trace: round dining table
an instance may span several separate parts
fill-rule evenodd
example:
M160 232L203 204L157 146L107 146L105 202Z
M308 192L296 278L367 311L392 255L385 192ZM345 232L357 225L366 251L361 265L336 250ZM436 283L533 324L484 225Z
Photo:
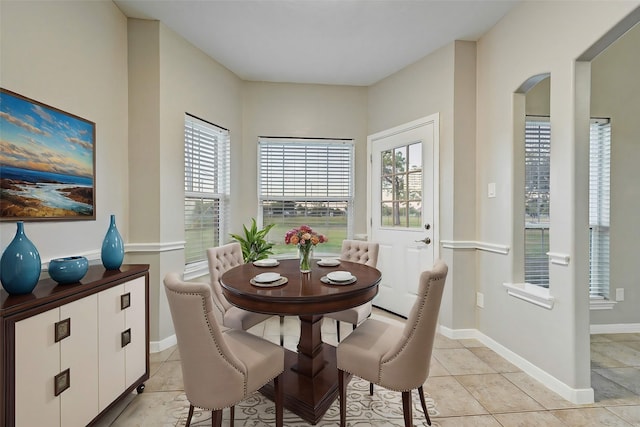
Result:
M281 316L297 315L300 319L300 336L296 353L285 348L285 369L283 377L284 404L286 408L312 424L316 424L338 396L338 376L335 347L322 341L321 326L324 314L359 306L370 301L377 295L381 274L379 270L365 265L341 260L338 266L321 266L314 260L310 273L300 273L299 259L282 259L275 266L261 267L248 263L232 268L223 274L220 281L224 295L230 303L245 310ZM327 280L326 274L337 270L350 272L355 278L355 282L347 284L336 284ZM259 283L253 279L258 275L265 272L280 273L281 280L270 283ZM262 393L269 398L274 399L273 383L261 388Z

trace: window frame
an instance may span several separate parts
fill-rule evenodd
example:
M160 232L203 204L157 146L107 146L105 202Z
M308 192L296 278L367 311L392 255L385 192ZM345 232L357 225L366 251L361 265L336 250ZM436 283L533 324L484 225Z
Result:
M331 210L331 203L335 206L343 205L346 210L346 239L353 238L355 195L355 143L353 139L321 138L258 137L257 149L257 179L258 223L261 228L265 225L264 203L276 201L303 203L327 203L327 209ZM273 175L282 181L285 175L290 179L294 179L299 184L295 187L305 194L286 194L287 191L282 184L282 191L273 191L273 187L263 181L269 177L263 175L264 150L272 147L281 147L283 156L287 155L286 148L293 147L292 152L306 151L311 148L316 149L320 147L329 149L333 146L341 152L346 152L346 156L340 157L340 161L349 163L336 172L334 165L334 179L328 176L324 177L334 185L314 188L308 185L308 177L305 171L302 185L299 180L300 174L282 172L279 177L277 167ZM298 250L295 246L283 251L281 241L284 242L284 235L276 235L273 231L269 233L270 240L276 242L276 257L293 255ZM315 256L330 255L335 255L339 253L339 249L335 252L326 249L326 245L320 245L315 248ZM310 225L316 232L327 235L327 231ZM317 188L326 188L327 195L319 195ZM304 224L297 222L291 222L290 228L297 227ZM336 157L327 154L327 162L335 161ZM316 164L314 171L320 170ZM315 162L321 161L316 157ZM327 166L325 170L330 171ZM347 183L345 188L345 178Z
M607 118L590 118L589 164L589 294L591 300L610 300L610 248L609 244L610 234L611 188L610 190L611 172L611 120ZM599 173L594 178L594 170ZM593 235L596 230L598 235ZM594 260L594 254L598 259Z
M219 246L228 232L228 214L230 187L230 131L224 128L185 112L184 135L184 188L185 278L191 278L208 273L208 263L206 253L206 248ZM197 204L199 199L202 202L213 202L217 208L209 215L202 215L203 224L199 230L200 234L199 241L195 248L190 246L187 236L188 232L194 233L194 229L188 229L190 222L187 211L189 203ZM210 222L214 226L213 239L209 239L206 235ZM196 130L204 134L196 140L192 132ZM189 256L189 251L200 252L196 258ZM203 163L202 159L210 161Z
M523 239L524 251L524 282L545 288L549 288L549 260L548 255L550 244L550 216L551 194L550 190L551 170L551 124L549 116L542 116L526 115L525 120L524 151L523 155L524 163L524 184L523 188L524 198L524 235ZM546 221L540 221L540 202L536 203L538 222L528 221L528 208L531 198L527 195L535 191L528 191L529 175L528 165L534 166L539 169L546 168L546 175L539 170L535 172L537 181L547 178L546 190L542 192L539 185L535 193L546 195L547 206L541 211L546 213L547 217ZM528 250L528 240L527 236L530 230L540 230L542 234L540 240L541 248L537 256L529 255L532 251L530 242ZM537 136L534 149L537 149L536 156L528 155L529 141ZM530 131L534 123L540 123L534 133ZM548 158L548 163L544 164L544 158ZM531 163L537 159L537 164ZM536 264L535 269L531 264Z

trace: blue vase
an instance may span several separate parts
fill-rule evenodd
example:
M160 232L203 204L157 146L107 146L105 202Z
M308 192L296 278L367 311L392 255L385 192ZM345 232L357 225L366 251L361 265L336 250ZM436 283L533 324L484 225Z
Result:
M102 244L101 259L104 266L107 270L118 270L122 264L124 257L124 245L120 234L117 229L115 221L115 215L111 215L110 220L110 225Z
M24 232L24 223L21 221L17 221L17 231L15 237L5 250L0 260L0 280L5 290L12 295L30 294L37 284L40 276L41 268L41 261L39 253L36 247L27 237Z
M88 270L88 261L86 257L80 256L72 256L69 257L53 259L49 262L48 271L50 277L60 284L64 284L77 283L84 277Z

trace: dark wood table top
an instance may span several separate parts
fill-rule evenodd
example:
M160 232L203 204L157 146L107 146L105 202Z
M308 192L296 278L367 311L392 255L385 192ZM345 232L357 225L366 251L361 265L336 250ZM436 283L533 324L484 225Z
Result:
M381 275L378 269L361 264L345 261L334 267L322 267L312 260L312 272L304 274L299 272L299 259L279 259L279 265L274 267L258 267L251 264L244 264L233 268L224 273L221 278L221 285L226 298L233 304L244 309L268 314L285 315L312 315L323 314L342 310L360 305L372 300L377 293ZM250 280L257 275L266 272L275 272L289 279L286 284L276 287L261 287L250 284ZM333 285L323 283L320 279L328 273L337 270L351 272L357 279L355 283L347 285Z

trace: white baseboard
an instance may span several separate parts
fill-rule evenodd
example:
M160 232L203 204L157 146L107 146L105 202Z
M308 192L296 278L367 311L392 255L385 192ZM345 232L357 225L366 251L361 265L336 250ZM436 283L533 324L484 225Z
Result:
M633 323L631 324L595 324L590 325L590 334L600 334L623 333L640 333L640 323Z
M150 353L158 353L168 348L177 344L176 334L174 334L160 341L150 341Z
M587 404L594 403L594 392L592 388L577 389L569 386L556 378L510 350L479 331L474 329L461 329L455 330L439 325L439 333L448 338L453 339L476 339L538 381L548 388L572 403L579 404Z

